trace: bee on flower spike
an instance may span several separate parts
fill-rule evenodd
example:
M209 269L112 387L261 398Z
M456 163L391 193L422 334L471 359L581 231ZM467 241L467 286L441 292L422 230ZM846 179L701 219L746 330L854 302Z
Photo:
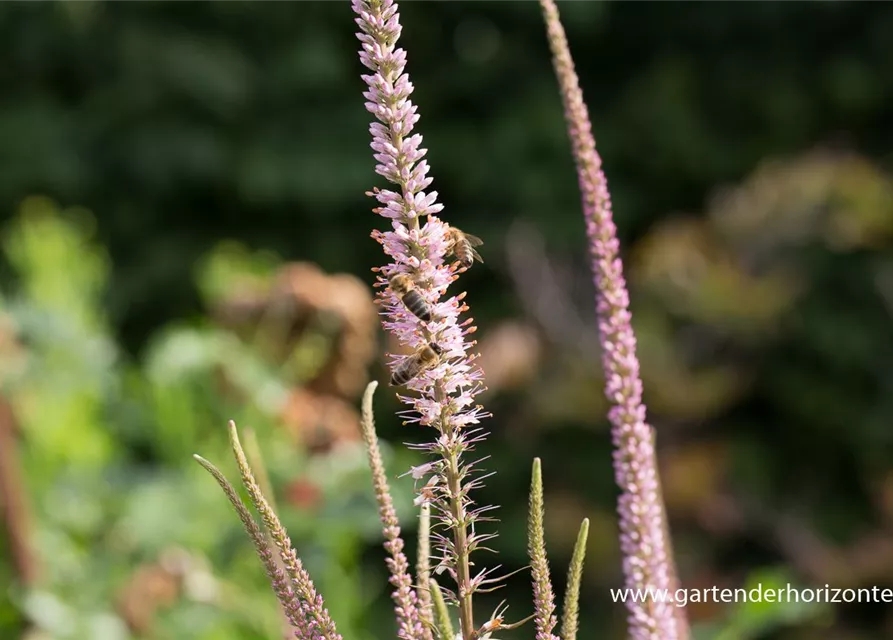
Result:
M483 244L482 240L476 236L466 233L455 227L449 227L448 232L449 252L467 269L471 268L475 260L483 263L483 259L474 248Z
M429 343L420 349L415 353L409 356L397 365L392 374L390 380L390 386L396 386L403 385L415 378L425 371L434 367L440 362L443 350L440 346L434 343Z
M425 322L429 322L432 318L432 310L430 305L416 289L414 281L409 275L398 273L389 277L389 287L394 294L400 299L408 310L414 315Z

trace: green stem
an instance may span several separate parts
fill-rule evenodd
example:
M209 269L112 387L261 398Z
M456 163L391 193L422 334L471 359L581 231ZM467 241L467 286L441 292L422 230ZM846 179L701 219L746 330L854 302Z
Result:
M455 524L453 532L456 557L457 593L462 637L467 640L474 637L475 629L474 625L470 568L467 544L466 512L461 493L462 489L460 480L458 458L455 453L451 453L448 458L447 475L452 514Z

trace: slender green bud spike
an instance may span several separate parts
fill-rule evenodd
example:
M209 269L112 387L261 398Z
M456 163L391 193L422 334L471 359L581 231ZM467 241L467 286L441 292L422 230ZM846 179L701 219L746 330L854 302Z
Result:
M428 583L435 613L436 627L438 631L440 640L454 640L455 634L447 605L442 592L435 579L431 578Z
M562 616L561 635L562 640L576 640L578 628L579 602L579 595L581 583L589 529L589 519L587 518L582 521L576 542L569 571Z
M276 561L271 545L231 484L219 470L210 462L198 455L194 455L195 460L210 473L220 486L235 509L261 560L288 622L293 630L289 635L297 634L299 638L310 637L309 628L299 600L289 586L284 573Z
M239 468L243 483L269 534L279 551L279 555L296 591L305 605L308 618L318 630L318 636L327 640L341 640L341 635L337 633L335 625L302 562L295 551L284 527L261 490L248 463L244 450L241 445L235 423L231 420L228 425L230 442Z
M557 623L555 613L554 595L549 573L544 537L544 512L541 461L538 457L533 462L529 507L528 540L534 599L534 617L537 640L559 640L551 633Z
M433 624L432 597L429 589L431 541L431 512L430 503L426 502L421 505L419 521L416 576L419 585L418 594L420 614L424 622L428 624Z

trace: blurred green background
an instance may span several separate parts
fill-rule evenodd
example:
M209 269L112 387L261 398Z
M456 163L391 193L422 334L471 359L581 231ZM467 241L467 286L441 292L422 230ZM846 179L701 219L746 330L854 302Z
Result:
M386 344L371 299L372 268L384 260L369 231L380 224L363 192L376 185L350 3L76 3L0 3L0 209L3 213L0 319L0 498L0 637L63 640L272 638L281 632L275 600L225 498L189 457L198 451L235 476L226 447L226 419L252 426L268 463L285 522L346 638L374 639L395 636L376 512L356 426L358 395L368 378L383 380ZM893 587L893 47L893 5L886 3L562 3L561 7L616 205L651 420L658 430L661 467L683 586ZM606 591L621 584L613 476L579 194L538 7L532 2L403 3L403 36L433 176L449 222L484 238L484 260L462 278L479 330L492 436L482 450L496 471L479 501L502 505L498 561L511 571L526 564L524 523L530 459L543 457L550 556L559 593L579 519L593 519L581 619L586 634L623 638L625 612ZM854 640L893 637L892 609L881 605L689 605L698 637ZM378 392L377 417L408 539L415 535L409 484L395 478L417 460L399 444L428 437L397 422L392 391ZM529 583L522 574L477 607L482 617L505 596L518 619L529 612Z

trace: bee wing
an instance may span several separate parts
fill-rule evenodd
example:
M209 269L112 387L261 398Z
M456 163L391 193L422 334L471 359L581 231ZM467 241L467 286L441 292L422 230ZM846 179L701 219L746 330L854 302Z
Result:
M480 246L484 243L480 238L471 234L465 233L463 231L465 238L472 247Z
M478 251L473 248L470 248L471 253L474 259L482 263L484 262Z

